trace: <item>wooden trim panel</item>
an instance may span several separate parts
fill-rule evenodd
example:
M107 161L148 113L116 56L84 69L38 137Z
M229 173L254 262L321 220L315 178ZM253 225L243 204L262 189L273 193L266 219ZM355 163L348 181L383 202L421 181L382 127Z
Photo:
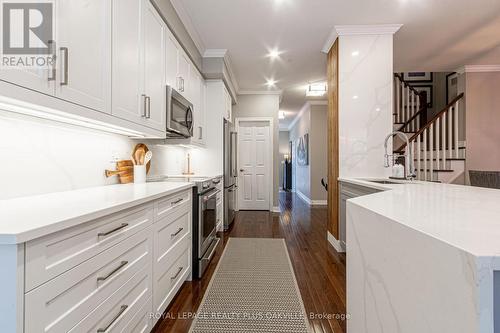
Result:
M328 54L327 63L328 93L328 230L337 240L339 237L339 215L338 211L339 193L338 177L339 177L339 114L338 100L339 74L339 65L338 54L339 40L337 39L331 48Z

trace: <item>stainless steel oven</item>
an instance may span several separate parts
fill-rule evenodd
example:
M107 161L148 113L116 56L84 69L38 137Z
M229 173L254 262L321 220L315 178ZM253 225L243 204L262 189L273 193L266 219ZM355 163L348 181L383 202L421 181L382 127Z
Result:
M217 194L221 191L213 187L213 189L206 193L201 195L199 202L199 227L199 258L203 258L216 236L216 226L217 222L216 215L216 206Z
M166 129L167 133L167 137L191 137L193 134L193 104L191 103L178 92L170 86L166 86L166 100L167 124Z

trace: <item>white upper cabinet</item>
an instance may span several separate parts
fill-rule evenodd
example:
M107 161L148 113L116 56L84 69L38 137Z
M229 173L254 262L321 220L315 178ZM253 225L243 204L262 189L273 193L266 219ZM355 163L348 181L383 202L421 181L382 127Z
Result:
M165 71L165 34L166 26L159 14L148 0L144 16L144 61L144 93L146 96L146 125L161 130L166 130L166 94Z
M194 108L194 117L193 138L193 142L200 144L204 144L205 140L205 119L204 86L204 82L200 74L193 68L190 78L190 99L193 104Z
M59 0L54 2L55 12L53 41L43 41L49 45L51 53L56 56L55 65L37 69L17 68L0 70L0 79L46 94L54 96L90 108L103 112L109 112L109 106L111 82L111 0L89 0L83 1Z
M225 86L224 89L224 104L225 108L224 113L224 118L230 122L232 122L232 100L231 96Z
M165 95L166 97L165 80L165 32L166 26L157 12L148 0L115 0L113 11L113 72L112 113L116 116L160 130L165 130L166 124Z
M178 90L184 97L188 98L192 97L190 89L191 88L190 81L190 62L187 56L183 50L179 50L178 67Z
M59 0L54 3L58 6L56 10L57 34L56 38L57 58L56 96L62 99L103 112L110 112L111 82L111 10L112 0L88 0L84 1L64 0Z
M166 83L170 86L177 90L178 90L178 84L177 80L178 76L178 56L179 58L178 51L177 42L171 32L167 30L166 33L165 44L166 66Z
M171 32L167 31L165 40L166 56L166 82L186 98L191 101L192 94L191 91L190 74L193 69L189 58Z
M142 16L144 0L113 0L113 35L112 39L113 53L112 82L112 114L119 117L135 122L142 122L145 110L144 107L145 98L142 90L143 85L142 64L143 39L142 38Z

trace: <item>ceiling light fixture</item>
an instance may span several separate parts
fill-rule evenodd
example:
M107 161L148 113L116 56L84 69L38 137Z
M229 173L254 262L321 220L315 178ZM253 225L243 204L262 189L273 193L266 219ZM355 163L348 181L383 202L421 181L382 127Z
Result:
M279 111L279 119L283 120L283 118L284 120L286 115L284 111Z
M276 49L274 49L269 52L268 57L272 59L273 60L278 58L280 54L280 52Z
M324 83L317 83L309 84L307 87L306 92L306 96L309 97L320 97L325 95L327 91L327 84L323 82Z
M359 55L361 53L358 51L353 51L352 54L353 57L355 57Z
M276 85L275 84L278 82L276 80L272 79L268 79L266 83L266 84L268 87L272 87Z

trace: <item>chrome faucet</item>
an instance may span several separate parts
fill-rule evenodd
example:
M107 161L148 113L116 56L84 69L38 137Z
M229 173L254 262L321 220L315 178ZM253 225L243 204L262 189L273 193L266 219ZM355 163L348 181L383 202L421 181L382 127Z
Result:
M396 135L402 138L406 141L405 154L404 153L405 163L405 175L407 180L413 180L416 176L414 166L413 154L410 148L409 140L405 133L398 131L394 131L387 136L384 143L385 153L384 158L385 160L384 167L390 167L390 163L389 158L393 155L389 155L387 151L389 139Z

